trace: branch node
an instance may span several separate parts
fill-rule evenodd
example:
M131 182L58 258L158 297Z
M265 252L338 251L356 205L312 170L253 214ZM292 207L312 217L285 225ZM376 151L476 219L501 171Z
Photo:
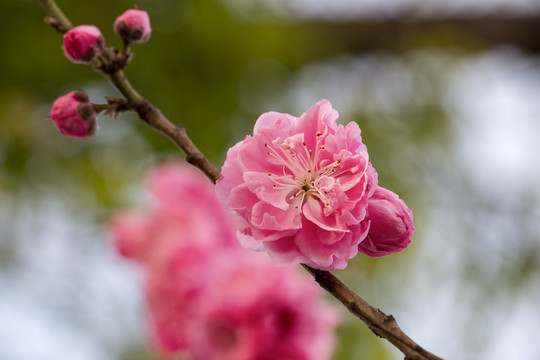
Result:
M377 309L378 314L382 316L384 322L387 323L394 323L396 322L394 316L392 315L388 315L383 312L379 309Z
M106 48L98 55L98 62L95 69L109 75L113 74L125 68L129 63L132 59L133 55L128 48L122 49Z
M60 33L66 33L69 29L62 22L55 18L51 16L47 16L44 18L44 22L51 27L51 28Z
M194 155L187 155L186 157L186 161L192 165L197 166L198 164L198 160L196 156Z
M106 102L107 102L107 106L104 112L105 115L110 116L116 119L120 116L122 112L129 110L131 108L127 101L124 99L113 97L105 96Z
M352 301L348 307L350 311L354 314L355 314L359 313L360 309L357 303L353 301L353 303Z
M133 104L133 108L137 113L141 119L142 119L148 123L150 123L150 119L151 115L152 112L156 111L153 106L148 100L144 99L138 101Z

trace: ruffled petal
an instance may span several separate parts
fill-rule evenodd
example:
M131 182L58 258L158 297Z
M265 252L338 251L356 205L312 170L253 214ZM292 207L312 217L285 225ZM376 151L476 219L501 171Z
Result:
M243 179L251 192L255 194L259 199L279 209L284 210L289 209L290 204L287 200L289 195L294 189L294 184L287 185L281 184L289 179L289 177L279 177L275 180L276 176L270 173L263 173L251 171L243 173Z
M271 140L279 137L284 138L290 136L290 129L296 118L288 114L281 113L277 112L268 112L261 115L257 120L254 127L254 135L260 135L266 138Z
M253 206L253 210L251 216L251 222L253 226L259 229L267 230L282 231L301 228L301 217L299 212L292 207L287 210L283 210L277 209L266 203L261 201Z
M227 160L221 170L221 178L217 180L215 188L216 195L222 204L226 204L230 192L234 187L243 182L242 173L243 175L244 170L237 160L239 148L243 145L243 142L239 142L227 151Z
M263 241L259 241L252 236L239 231L237 233L237 238L241 246L247 249L249 249L255 251L264 251L264 245Z
M296 122L294 123L292 133L303 133L305 138L304 140L306 143L308 148L312 150L314 154L318 142L325 138L329 134L334 134L337 128L336 121L339 115L337 111L333 109L329 101L325 99L323 99L308 109L308 111L300 116Z
M336 216L325 216L323 208L323 204L318 200L312 197L308 197L308 198L302 209L304 216L310 221L323 229L330 231L349 231L347 228L338 223Z
M281 266L289 266L305 262L306 258L300 251L294 241L293 237L285 237L278 240L270 242L265 242L264 247L271 259L276 265Z
M326 245L320 241L320 235L318 226L306 220L304 220L302 229L295 234L294 241L306 259L308 259L307 263L312 263L317 268L328 268L334 261L334 257L342 257L342 253L348 254L348 249L344 249L345 243L339 242L339 241L331 245ZM328 235L326 232L324 235Z

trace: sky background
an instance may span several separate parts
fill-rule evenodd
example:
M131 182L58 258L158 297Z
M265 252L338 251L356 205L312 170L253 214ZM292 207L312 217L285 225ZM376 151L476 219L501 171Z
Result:
M401 254L375 260L361 255L352 260L348 268L334 273L374 306L394 315L403 329L422 346L446 359L539 359L540 299L540 150L540 65L538 37L529 25L540 21L540 2L531 0L451 1L254 0L142 1L137 4L150 13L154 31L150 43L133 48L136 55L126 71L133 84L174 122L183 124L197 145L220 167L228 147L250 134L259 114L272 110L299 115L323 97L329 99L340 114L341 122L358 121L380 184L399 194L414 211L416 231L411 246ZM86 67L70 63L61 52L61 37L43 24L44 11L32 0L19 0L0 4L0 13L6 14L0 28L0 241L0 360L47 360L67 358L77 360L158 359L146 341L140 269L116 255L105 235L104 224L114 212L144 204L143 173L156 162L182 158L173 145L129 113L116 120L100 116L98 134L86 141L63 138L50 121L44 120L55 98L77 87L86 91L96 104L117 93L99 74ZM346 314L334 359L401 359L400 353L374 335L358 320ZM74 23L99 25L109 45L121 46L112 31L113 20L133 3L128 1L65 1L58 2Z

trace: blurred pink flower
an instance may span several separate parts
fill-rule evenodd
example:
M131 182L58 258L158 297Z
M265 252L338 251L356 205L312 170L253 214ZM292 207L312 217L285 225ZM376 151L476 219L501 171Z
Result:
M82 139L92 135L95 131L97 126L96 115L92 105L89 101L88 97L83 91L77 90L68 93L56 99L53 104L50 113L50 117L53 121L61 133L66 136Z
M110 224L111 235L121 253L125 256L136 260L146 265L165 262L164 257L173 256L175 248L181 248L189 244L205 245L211 247L236 247L236 240L233 227L228 214L223 208L212 191L210 181L199 172L171 163L161 165L150 171L147 178L147 187L153 196L153 202L149 212L141 213L131 212L118 214L111 219ZM152 237L160 240L150 241Z
M302 263L323 270L345 269L348 260L357 254L359 243L368 235L369 223L366 217L368 201L377 185L377 175L370 163L366 147L362 142L358 125L352 121L345 126L336 124L338 114L327 100L321 100L298 118L285 114L271 112L261 115L255 124L253 136L248 136L228 151L227 158L222 170L222 178L217 182L216 189L219 198L236 216L239 240L243 246L257 250L265 250L277 265L288 265Z
M126 11L115 20L114 27L114 32L119 36L127 43L143 43L149 40L151 33L150 19L146 11L135 9L130 9Z
M278 268L264 256L238 250L232 258L220 257L214 264L214 285L212 295L207 298L205 316L201 325L203 330L198 332L195 341L197 352L195 358L199 359L220 360L302 360L329 359L335 344L333 334L338 318L336 309L325 302L318 287L314 281L297 273L292 267Z
M216 198L209 181L193 169L170 164L157 167L150 175L148 184L156 202L148 213L126 213L115 216L110 223L110 234L122 255L137 260L142 265L146 275L145 290L154 340L159 349L169 353L184 351L194 359L275 360L289 359L316 360L328 359L334 345L334 333L337 320L336 310L324 302L321 290L312 279L301 277L290 268L278 268L262 256L245 251L238 244L228 215Z
M399 252L406 248L411 241L411 237L414 230L413 217L412 211L408 208L404 201L399 198L396 194L389 190L381 187L377 187L373 195L369 200L368 205L368 217L370 220L370 229L367 238L359 244L359 251L369 256L376 257L384 256Z
M72 62L79 63L91 63L104 47L104 38L97 27L90 25L81 25L71 29L64 35L63 42L64 51L66 55Z
M234 229L227 214L213 193L210 181L199 172L173 164L164 164L153 169L148 176L147 185L154 199L153 206L145 213L130 212L118 214L111 219L109 229L110 235L122 255L135 260L143 266L146 276L146 296L150 311L154 339L160 349L171 352L187 348L189 342L187 338L198 315L200 296L210 284L206 277L209 273L205 269L212 266L213 252L238 247L234 234Z

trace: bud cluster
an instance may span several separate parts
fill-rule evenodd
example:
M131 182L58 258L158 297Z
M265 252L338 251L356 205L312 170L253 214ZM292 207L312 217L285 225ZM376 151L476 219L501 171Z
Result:
M70 29L64 36L63 46L65 53L69 60L76 63L91 63L104 49L105 41L101 32L97 27L90 25L82 25ZM151 33L150 19L146 11L135 9L131 9L126 11L115 20L114 27L114 32L123 40L126 45L138 43L143 43L149 40Z
M150 20L146 11L131 9L126 11L115 20L114 31L123 40L125 48L120 50L105 48L105 39L98 27L91 25L82 25L74 27L65 33L63 40L63 49L68 59L75 63L89 64L94 62L97 70L111 74L127 65L132 55L127 47L131 44L143 43L149 40L151 32ZM54 102L49 116L63 135L78 138L85 138L93 134L97 127L97 108L102 109L108 105L95 105L90 102L88 97L83 91L77 90L61 96ZM118 107L112 109L109 105L108 113L119 112Z

